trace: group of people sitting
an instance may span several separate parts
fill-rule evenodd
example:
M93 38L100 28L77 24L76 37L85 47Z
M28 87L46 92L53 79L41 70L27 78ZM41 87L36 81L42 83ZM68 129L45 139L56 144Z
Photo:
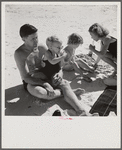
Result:
M51 100L55 98L63 95L66 102L70 104L73 108L78 116L98 116L98 113L91 114L85 110L84 104L78 101L78 96L84 93L86 90L79 88L72 90L71 86L67 80L63 79L63 70L74 70L81 75L86 82L92 82L91 78L84 74L84 70L87 71L94 72L95 69L98 62L94 64L96 66L89 66L86 62L79 58L75 55L75 51L79 46L79 45L83 44L83 38L79 34L73 33L68 37L67 46L63 48L61 40L56 36L51 36L46 39L46 43L47 47L43 46L44 45L39 45L38 40L38 32L37 28L30 24L26 24L20 27L20 35L24 43L16 50L14 55L17 66L20 72L24 87L30 94L36 97L47 100ZM98 55L99 60L101 59L112 66L115 70L112 76L115 77L117 73L117 67L116 63L117 59L117 39L110 36L108 30L104 28L97 23L95 23L89 28L89 32L92 38L96 41L101 40L101 50L97 51L94 46L90 44L89 49L97 55Z

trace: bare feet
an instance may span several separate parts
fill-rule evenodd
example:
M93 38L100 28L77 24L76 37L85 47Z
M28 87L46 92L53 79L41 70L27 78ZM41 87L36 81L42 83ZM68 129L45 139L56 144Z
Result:
M80 110L76 112L75 110L71 109L68 110L68 109L64 111L64 114L67 116L99 116L99 114L97 113L89 114L91 113L84 111L86 110Z
M71 109L67 109L64 111L64 115L67 116L99 116L99 114L97 113L89 114L91 113L84 111L86 110L80 110L76 112L75 110Z
M80 110L77 112L78 116L99 116L99 114L97 113L90 114L90 113L83 110Z
M73 91L77 97L78 97L86 92L84 91L86 90L79 88L75 89ZM55 96L54 94L54 98L58 97L62 97L63 95L60 89L55 89L54 92Z
M54 92L54 98L63 96L60 89L55 89Z
M68 109L64 110L63 114L66 116L77 116L77 114L75 110L71 109Z

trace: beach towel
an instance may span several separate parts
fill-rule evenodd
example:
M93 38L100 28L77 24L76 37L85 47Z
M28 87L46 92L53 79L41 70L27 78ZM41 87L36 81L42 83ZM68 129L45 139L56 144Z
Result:
M90 111L91 115L92 114L96 112L99 113L99 116L108 116L111 111L114 112L115 112L116 116L117 114L117 87L115 86L107 86L105 90L103 92L99 97L95 103L94 104Z

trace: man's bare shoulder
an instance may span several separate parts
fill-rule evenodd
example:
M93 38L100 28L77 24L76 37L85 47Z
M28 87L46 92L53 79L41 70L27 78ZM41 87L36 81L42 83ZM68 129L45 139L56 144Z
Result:
M25 50L24 45L21 45L17 50L16 48L14 55L15 59L24 59L26 57L25 54Z
M22 45L17 49L15 50L15 54L20 54L24 53L24 45Z

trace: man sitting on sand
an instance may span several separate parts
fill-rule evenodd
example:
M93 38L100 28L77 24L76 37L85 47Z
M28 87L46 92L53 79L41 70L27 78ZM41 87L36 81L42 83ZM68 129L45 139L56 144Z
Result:
M24 42L24 44L19 47L15 52L14 57L15 55L15 60L18 68L20 72L21 77L25 88L30 94L36 97L44 99L49 100L53 99L59 96L61 96L61 92L58 88L54 90L50 83L49 83L45 81L46 77L43 73L44 72L39 73L39 77L38 74L38 70L39 72L43 65L44 65L42 61L42 57L45 53L47 49L43 46L38 45L38 38L37 29L33 26L28 24L24 24L20 29L20 35L21 37ZM79 103L79 101L75 94L77 91L74 93L70 86L68 82L63 80L59 73L57 73L53 78L53 83L56 87L56 85L60 85L60 88L63 92L66 102L68 102L75 110L78 116L90 115L92 115L85 111L85 110L83 105ZM28 63L27 63L29 58L32 58L33 61L32 62L31 67L33 67L33 73L30 73L29 70Z

